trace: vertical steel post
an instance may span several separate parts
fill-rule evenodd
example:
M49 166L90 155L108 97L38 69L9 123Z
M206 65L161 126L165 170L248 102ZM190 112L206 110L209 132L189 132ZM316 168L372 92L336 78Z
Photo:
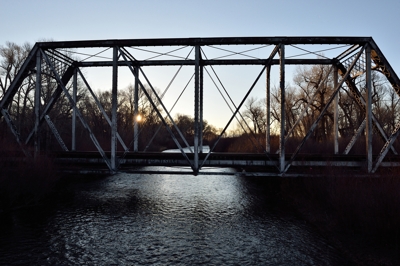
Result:
M199 82L200 84L200 104L200 115L199 134L199 142L200 140L199 147L199 152L202 153L203 153L203 113L203 73L203 67L204 66L200 65L200 73L199 71L200 78Z
M334 154L338 154L339 153L338 134L338 115L339 93L337 93L334 100ZM333 76L334 82L334 88L336 88L338 84L338 69L336 65L334 65L334 78Z
M367 163L367 169L368 173L371 173L372 169L372 93L371 70L371 46L369 45L368 44L365 50L366 58L366 87L367 93L366 98L366 143Z
M199 120L200 90L200 79L199 75L200 67L200 46L195 46L195 66L194 97L194 109L195 107L194 114L194 160L194 171L196 175L200 169L198 169L199 165L199 135L200 137L199 131L200 127L199 126Z
M266 69L266 152L269 153L270 153L271 149L270 144L270 123L271 117L270 108L271 104L270 91L270 73L271 67L269 64Z
M117 131L117 94L118 88L117 90L118 84L118 47L114 47L113 50L113 65L112 86L112 107L111 140L111 165L112 171L116 171L117 165L116 161L117 139L116 135Z
M138 152L138 144L139 130L138 126L139 120L138 122L139 108L139 103L138 105L139 97L139 71L138 67L135 67L134 70L135 81L134 94L134 118L133 116L134 122L134 152Z
M280 46L280 79L281 101L281 113L280 120L281 118L280 133L279 153L280 161L280 172L284 174L285 168L285 118L286 120L285 111L285 47L282 43Z
M35 108L35 122L34 133L35 136L34 141L34 158L35 156L36 158L40 151L40 138L39 133L40 113L40 109L41 99L40 101L41 93L41 63L42 59L40 50L39 49L36 55L36 79L35 98L35 102L34 100Z
M72 117L72 139L71 150L74 151L76 150L76 110L77 109L73 108ZM77 96L77 81L78 69L76 68L74 69L73 84L73 100L76 106Z

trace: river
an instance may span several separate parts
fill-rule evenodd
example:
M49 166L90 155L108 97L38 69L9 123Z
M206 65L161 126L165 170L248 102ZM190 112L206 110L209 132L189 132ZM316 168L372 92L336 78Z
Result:
M68 196L50 204L51 207L39 206L15 211L1 215L0 240L0 265L191 265L196 264L219 265L343 265L348 263L341 253L333 247L310 226L284 207L267 182L260 182L260 177L256 178L232 175L233 169L213 169L211 174L195 176L184 174L145 174L121 173L101 179L87 179L69 184L65 189L71 192Z

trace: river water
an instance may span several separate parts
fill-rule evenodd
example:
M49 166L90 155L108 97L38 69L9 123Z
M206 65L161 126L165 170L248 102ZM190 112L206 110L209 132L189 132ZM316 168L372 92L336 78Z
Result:
M184 174L143 174L121 173L105 178L74 182L66 187L70 194L49 207L42 206L16 211L2 215L0 238L0 265L189 265L196 264L219 265L343 265L348 263L345 258L309 225L284 208L278 197L273 192L273 184L254 178L232 175L232 169L213 169L212 174L195 176Z

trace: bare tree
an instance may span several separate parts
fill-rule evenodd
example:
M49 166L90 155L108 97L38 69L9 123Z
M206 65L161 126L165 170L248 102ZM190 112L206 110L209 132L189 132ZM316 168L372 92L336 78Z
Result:
M294 84L300 89L299 96L299 101L301 101L301 105L304 107L308 106L307 114L304 118L304 122L303 123L304 127L308 128L322 112L333 92L333 75L329 73L330 67L325 65L316 65L311 67L299 67L294 77ZM323 115L314 132L313 137L317 140L325 140L331 138L333 115L333 107L329 107Z
M17 74L23 64L31 49L31 45L28 43L21 45L11 42L7 42L5 46L0 46L0 101ZM28 76L24 80L9 106L5 106L10 112L10 114L14 121L19 131L27 131L32 125L30 120L26 118L33 114L32 110L33 102L34 79Z
M286 86L285 91L285 114L286 119L285 124L285 131L288 132L293 127L299 116L301 109L301 101L299 101L299 97L298 93L295 88L290 86ZM271 93L271 115L274 121L281 124L281 91L279 87L274 87ZM293 136L302 136L304 132L304 127L300 125L296 127L293 131Z
M260 133L265 132L265 124L266 120L265 113L265 106L261 101L254 97L250 97L246 102L245 107L246 108L243 114L245 119L246 119L250 120L253 126L253 132L256 133Z
M6 42L6 46L0 46L0 90L1 88L0 94L0 98L3 96L6 90L17 74L23 63L29 53L31 49L31 46L28 42L22 45L18 45L12 42Z

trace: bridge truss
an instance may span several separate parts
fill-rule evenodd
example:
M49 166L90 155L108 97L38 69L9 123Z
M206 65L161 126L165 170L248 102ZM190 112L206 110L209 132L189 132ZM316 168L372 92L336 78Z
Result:
M138 142L139 128L136 119L134 124L132 145L126 145L118 132L117 121L118 92L119 88L118 77L121 68L128 70L134 81L134 100L135 104L134 117L138 117L138 91L141 89L171 136L180 152L182 161L197 175L203 166L213 165L209 162L217 159L216 165L222 165L221 160L212 155L217 142L211 147L209 152L203 154L203 119L204 103L212 99L204 99L203 92L205 71L207 67L235 65L250 66L259 66L261 70L238 104L231 102L232 114L220 134L218 141L224 135L234 119L241 115L241 109L260 78L265 74L266 78L266 141L261 159L251 159L249 164L262 160L263 164L276 167L277 173L283 175L293 166L300 164L297 159L300 151L315 129L329 107L334 106L334 154L339 154L339 134L338 127L339 91L345 87L363 111L365 119L354 131L354 135L343 152L347 155L357 139L364 134L366 150L363 165L369 173L374 173L381 165L392 166L397 164L383 163L388 152L397 153L393 145L400 132L400 123L396 124L390 135L386 134L373 112L372 103L372 72L377 71L384 75L396 95L400 97L400 80L374 41L371 37L230 37L228 38L197 38L151 39L72 41L58 42L37 42L30 52L15 78L6 91L0 102L1 118L5 121L26 156L34 158L40 151L40 137L42 124L46 122L63 150L72 153L76 151L76 122L79 118L96 148L101 161L110 172L115 172L127 162L148 165L152 162L167 160L165 155L148 159L141 157ZM287 66L294 65L327 65L332 66L325 79L333 72L334 88L325 106L293 153L289 154L285 153L285 145L290 138L294 128L305 114L305 111L289 131L286 126L285 93L286 86L285 73ZM163 100L164 95L157 92L147 75L145 69L151 66L187 66L192 68L194 80L194 132L193 147L191 147L175 123ZM96 102L97 106L111 127L111 149L107 151L101 146L87 121L77 106L78 78L82 82ZM14 122L11 107L14 99L25 83L30 83L34 88L34 125L27 136L22 136ZM103 67L111 69L111 115L109 116L97 97L86 78L84 69ZM279 148L277 152L271 150L271 72L273 68L279 73L280 104L279 133ZM51 111L64 96L71 105L72 145L68 148L53 121L58 118L51 118ZM373 155L372 144L373 131L384 141L379 154ZM57 84L49 97L43 97L42 87L50 83ZM210 57L208 52L211 48L223 51L226 55ZM251 56L249 52L263 48L268 50L260 56ZM157 56L140 58L142 52L151 49ZM177 51L183 49L191 50L187 56L177 55ZM319 52L309 52L309 46L320 46ZM76 51L85 56L85 60L73 58ZM355 83L356 77L364 76L364 81L362 85ZM302 51L296 55L287 56L289 50ZM134 153L139 156L129 160L126 154ZM327 51L330 55L321 56L320 51ZM108 51L109 56L101 56L104 51ZM122 146L122 152L117 151L118 145ZM178 139L183 139L184 147ZM184 148L190 149L188 154ZM343 165L342 161L336 165Z

